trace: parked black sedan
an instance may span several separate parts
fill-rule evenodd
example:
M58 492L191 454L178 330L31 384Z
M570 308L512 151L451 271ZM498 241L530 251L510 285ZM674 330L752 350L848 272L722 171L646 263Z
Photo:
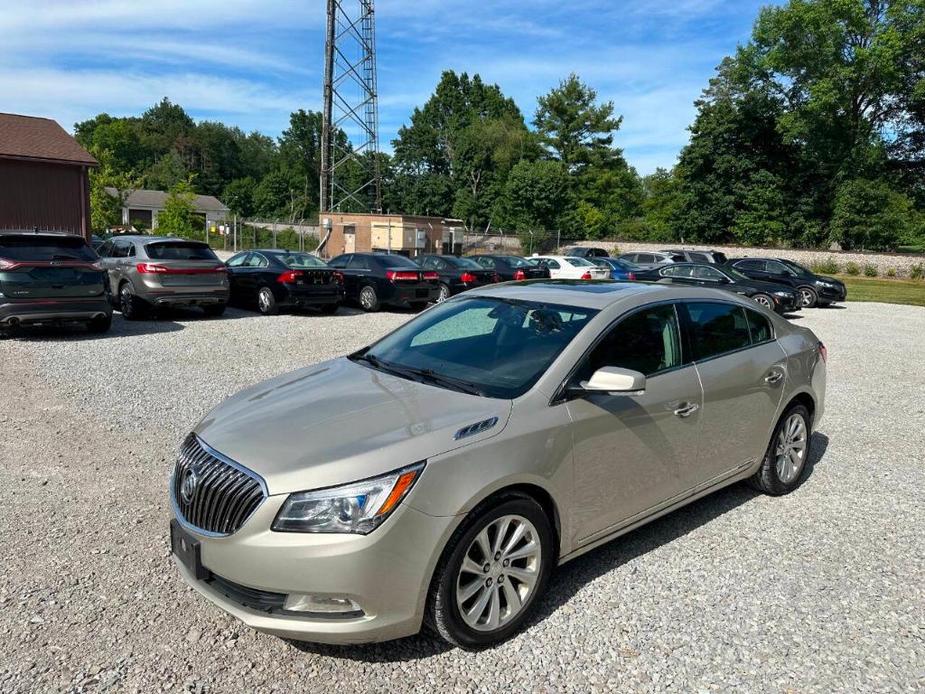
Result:
M548 268L535 265L518 256L493 255L478 255L471 258L483 268L492 271L498 275L500 281L516 281L532 279L548 279L550 275Z
M436 300L439 303L454 295L472 288L501 281L498 275L493 269L487 269L472 259L447 255L423 255L414 259L425 271L434 271L438 274L440 283L439 294Z
M407 257L397 254L361 253L346 253L332 259L328 264L343 273L346 299L357 303L365 312L377 311L382 305L399 306L409 306L415 310L422 310L428 302L436 302L440 293L439 276L436 271L426 271Z
M729 267L718 267L712 264L702 263L675 263L646 270L635 272L636 281L655 281L679 284L714 287L749 297L758 303L780 314L799 310L800 306L798 294L793 290L777 284L753 280Z
M259 312L265 315L272 315L284 308L317 308L327 314L335 314L344 298L344 281L342 273L333 269L317 257L307 253L293 251L261 249L241 252L229 259L226 264L229 278L231 303L248 307L256 307Z
M752 279L780 284L793 288L798 292L801 304L805 309L817 306L826 306L832 303L845 301L847 294L845 284L834 278L815 274L806 268L792 261L781 258L742 258L729 260L729 265Z

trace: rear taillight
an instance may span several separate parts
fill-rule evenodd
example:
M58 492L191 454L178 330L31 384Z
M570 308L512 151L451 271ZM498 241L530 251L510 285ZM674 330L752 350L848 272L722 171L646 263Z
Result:
M631 272L629 272L627 277L629 281L634 281L636 280L636 276L635 273Z
M591 280L592 278L590 271L586 271L581 277L582 280Z
M386 277L390 282L399 281L417 281L419 277L419 273L414 271L400 271L388 270L386 273Z
M168 269L164 266L152 263L137 263L136 268L137 272L141 274L160 274L167 273Z
M290 270L279 275L276 279L278 283L286 284L295 283L303 277L303 273L299 271L294 271Z
M163 274L186 275L192 275L216 273L223 273L227 272L227 268L223 265L201 268L171 268L155 263L137 263L136 268L137 272L141 274Z
M827 363L827 349L825 345L820 341L818 344L818 352L824 363Z
M435 281L439 279L439 274L435 271L429 271L423 273L423 279L426 281Z
M20 265L20 263L2 258L0 258L0 270L9 270L14 269Z
M514 274L514 280L516 281L525 280L526 278L526 273L522 270L516 270Z
M465 272L460 275L460 281L463 283L473 283L477 281L476 276L469 272Z

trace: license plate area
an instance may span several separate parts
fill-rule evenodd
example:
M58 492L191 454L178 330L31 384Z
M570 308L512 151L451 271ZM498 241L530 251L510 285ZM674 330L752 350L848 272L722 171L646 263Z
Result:
M171 551L194 576L198 580L208 579L208 572L203 566L201 560L201 549L200 542L194 538L182 528L176 519L172 519L170 525Z

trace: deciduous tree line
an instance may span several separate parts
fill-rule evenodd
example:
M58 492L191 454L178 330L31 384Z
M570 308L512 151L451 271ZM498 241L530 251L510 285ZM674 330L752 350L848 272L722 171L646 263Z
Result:
M393 154L380 156L385 210L461 218L470 229L496 229L524 233L556 230L568 238L823 246L836 241L846 248L887 249L925 244L925 0L792 0L786 5L761 10L749 41L721 62L698 102L689 142L673 168L640 177L613 142L622 122L612 102L600 100L595 90L573 74L538 99L530 124L513 100L478 76L445 71L428 102L415 109L393 143ZM112 217L102 186L172 189L186 184L200 193L216 195L240 215L299 220L317 216L321 115L301 110L291 115L289 128L276 140L213 122L195 123L180 107L165 100L137 118L113 118L103 114L76 126L77 139L102 161L92 191L95 227ZM360 181L364 174L360 163L346 173Z

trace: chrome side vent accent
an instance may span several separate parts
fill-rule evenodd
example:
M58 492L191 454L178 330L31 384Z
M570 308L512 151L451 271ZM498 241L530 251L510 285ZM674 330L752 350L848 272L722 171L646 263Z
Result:
M454 439L457 440L478 434L493 428L498 423L498 417L491 417L491 418L472 424L462 428L455 433Z

